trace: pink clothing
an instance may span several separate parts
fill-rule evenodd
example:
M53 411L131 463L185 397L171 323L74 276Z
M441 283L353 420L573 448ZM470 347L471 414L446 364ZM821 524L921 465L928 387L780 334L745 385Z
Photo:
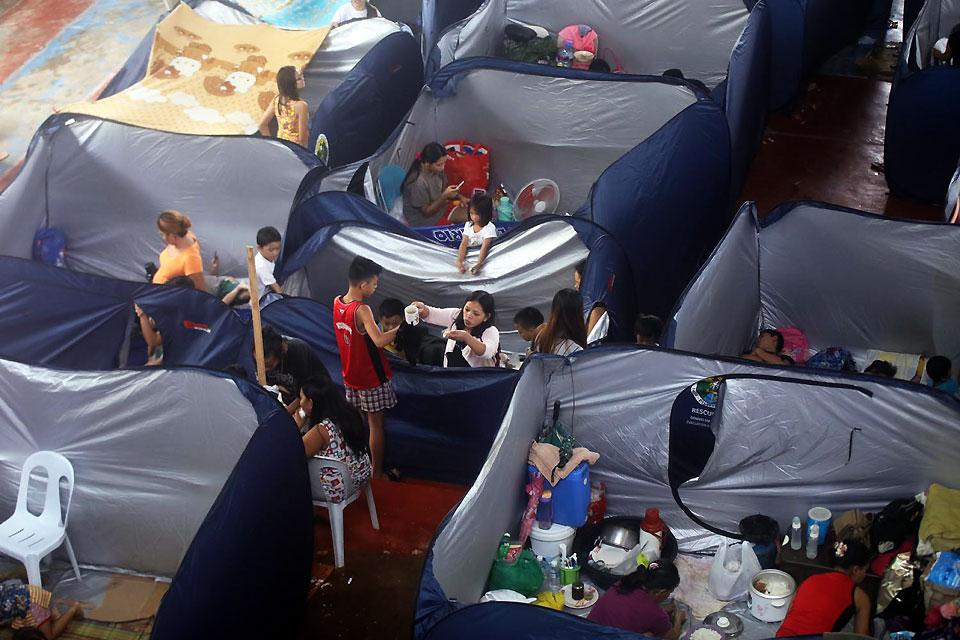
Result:
M558 44L561 48L566 41L572 41L574 52L581 51L587 51L591 53L596 57L599 52L598 34L590 27L586 25L570 25L561 30L558 35ZM574 59L571 63L571 68L580 69L589 69L591 63L582 63Z
M669 632L673 627L670 617L654 598L642 588L638 588L629 593L621 593L615 585L607 590L599 599L588 616L589 620L608 626L622 629L636 633L657 636L662 636Z

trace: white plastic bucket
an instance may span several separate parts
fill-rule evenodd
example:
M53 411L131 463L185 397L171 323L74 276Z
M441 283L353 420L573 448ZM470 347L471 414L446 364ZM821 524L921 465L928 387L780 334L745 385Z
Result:
M529 536L533 553L548 559L558 556L560 552L560 543L565 545L569 554L572 549L572 544L576 534L576 528L554 523L549 529L543 529L535 524Z
M760 572L752 578L748 595L748 604L751 614L756 618L764 622L782 622L785 618L788 610L796 593L796 582L789 574L778 570L768 569ZM789 594L782 596L773 596L760 592L754 584L759 580L768 583L780 583L789 587Z

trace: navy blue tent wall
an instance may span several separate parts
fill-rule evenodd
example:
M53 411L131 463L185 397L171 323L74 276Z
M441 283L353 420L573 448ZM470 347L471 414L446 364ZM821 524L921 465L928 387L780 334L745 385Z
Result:
M630 246L628 256L633 274L660 274L654 278L639 278L643 288L638 294L637 307L641 312L665 316L729 223L728 206L730 163L730 140L725 118L720 108L709 99L685 110L661 129L607 169L594 184L589 200L576 214L590 219Z
M295 637L305 607L313 559L313 513L310 484L302 441L288 414L263 389L239 379L236 384L255 408L260 424L194 538L160 606L150 638L157 640L179 640L183 638L212 638ZM222 615L214 612L262 611L265 594L270 594L270 615Z
M0 256L0 297L5 313L0 316L0 355L31 363L74 369L112 369L117 367L134 320L133 305L138 304L155 322L164 339L164 365L189 365L222 368L237 360L249 328L232 309L213 296L193 289L122 281L61 269L22 259Z
M371 155L402 121L419 94L423 84L423 67L416 41L406 33L398 32L384 38L368 52L337 88L327 95L317 109L312 119L308 148L314 148L319 134L325 134L329 144L329 156L325 163L332 167L343 166Z
M960 12L955 8L952 15L945 11L941 17L941 0L928 0L903 44L890 96L887 115L884 154L886 180L891 190L896 194L939 205L944 203L947 188L960 156L960 122L956 117L960 111L960 66L931 66L930 50L938 37L945 36L955 24L960 23Z
M834 0L769 0L772 20L773 44L770 107L775 110L787 106L796 96L804 80L826 59L847 44L856 40L873 6L873 0L845 0L841 3Z
M386 467L400 467L404 474L428 479L465 484L473 481L486 457L509 399L513 392L519 372L500 369L445 369L423 366L414 367L392 359L393 384L398 400L397 406L386 413ZM305 298L285 298L263 308L263 322L274 327L283 334L304 340L318 353L335 381L341 383L339 356L332 328L332 315L329 307Z
M468 17L483 4L483 0L423 0L421 19L422 23L423 52L431 52L445 29L455 23Z
M772 41L772 13L766 0L761 0L752 9L747 24L730 57L727 78L722 91L715 91L714 96L720 93L730 131L731 147L731 180L730 195L732 200L738 196L756 151L759 147L765 126L771 87L771 57L774 51Z

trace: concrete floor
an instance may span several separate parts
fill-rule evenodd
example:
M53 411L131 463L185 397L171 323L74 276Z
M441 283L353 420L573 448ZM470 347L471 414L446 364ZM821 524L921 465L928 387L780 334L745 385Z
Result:
M0 165L0 175L4 174L22 158L35 131L52 112L53 108L94 97L122 65L136 46L165 10L161 0L0 0L0 47L5 53L0 59L0 151L7 151L11 157ZM0 190L11 176L0 178Z

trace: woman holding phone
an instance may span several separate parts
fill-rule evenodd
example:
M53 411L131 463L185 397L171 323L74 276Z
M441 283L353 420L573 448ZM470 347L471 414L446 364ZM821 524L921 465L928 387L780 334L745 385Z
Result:
M469 216L458 189L463 185L448 185L444 169L448 156L445 148L438 143L433 142L426 145L413 161L402 183L403 213L407 224L412 227L426 227L440 224L451 204L455 205L447 217L450 222L465 222Z

